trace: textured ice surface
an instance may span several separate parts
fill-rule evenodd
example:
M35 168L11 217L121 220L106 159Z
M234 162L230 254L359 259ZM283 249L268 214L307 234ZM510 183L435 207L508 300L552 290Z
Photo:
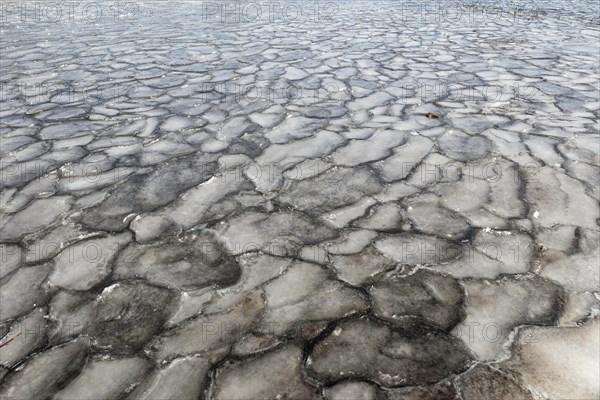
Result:
M78 376L72 381L68 387L55 394L54 398L67 400L68 399L86 399L111 398L118 397L132 386L138 383L150 368L151 365L149 361L140 357L134 357L112 360L90 360Z
M516 338L513 347L514 357L502 363L501 367L522 381L532 392L554 398L587 398L592 399L599 396L600 392L596 384L600 371L596 356L600 349L598 334L598 320L596 319L580 326L567 328L545 328L529 327L522 330Z
M378 397L377 389L368 383L359 381L346 381L325 389L324 392L324 397L329 400L341 400L350 398L364 400L376 400Z
M413 317L425 321L445 330L449 330L464 316L461 309L464 298L463 290L455 279L442 275L438 275L422 269L412 275L403 277L396 276L389 277L385 275L369 289L373 299L373 313L380 318L392 321L401 320L408 317Z
M142 277L154 285L175 288L181 290L190 290L197 289L214 284L227 286L235 282L238 278L240 271L236 261L227 252L224 245L216 240L213 235L202 232L198 234L191 232L188 236L176 237L169 237L163 242L156 244L139 246L133 243L123 250L115 261L113 276L117 279L137 278Z
M128 232L122 234L104 238L95 238L88 241L83 241L76 244L63 250L56 258L54 270L48 281L51 285L72 290L88 290L106 278L110 273L110 265L122 246L131 240L131 236Z
M48 349L27 359L16 371L8 377L0 390L1 397L30 399L44 397L52 394L72 379L72 375L79 373L85 364L88 357L89 340L85 338L80 338L64 345Z
M193 400L199 398L205 387L208 376L208 372L211 365L209 361L201 357L184 357L176 360L163 368L154 370L146 377L142 383L135 387L135 390L127 395L126 399L165 399L169 398L187 400Z
M479 364L471 370L467 372L457 380L456 385L459 389L463 400L472 400L484 398L492 392L495 399L504 400L532 400L535 398L532 393L519 384L517 380L502 372L493 367L488 366L484 364Z
M320 322L334 320L359 312L363 313L366 309L366 297L359 289L348 287L335 280L328 277L328 271L320 266L307 263L298 263L290 266L284 274L268 283L264 288L264 295L267 306L257 328L262 331L267 331L275 329L276 333L285 334L290 330L310 335L310 329L306 332L302 332L304 324L310 326Z
M513 278L505 278L491 282L484 280L471 280L463 282L466 292L466 298L465 302L466 316L459 326L452 332L457 336L463 338L480 360L496 360L505 355L505 348L513 329L521 325L551 325L555 323L562 307L562 298L560 288L540 278L528 278L520 276ZM490 303L489 298L499 298L495 301Z
M274 398L307 399L318 398L315 390L305 382L302 371L303 367L303 358L302 349L292 344L288 344L269 353L253 358L227 364L218 370L212 388L215 399L230 399L234 398L252 400L261 398Z
M468 352L462 343L443 333L412 323L392 327L378 322L366 319L343 322L320 341L316 345L309 356L308 367L309 374L327 382L332 382L349 377L368 379L385 386L394 386L432 383L441 379L441 377L460 372L466 368L470 360Z
M597 400L600 393L599 333L600 301L600 135L598 3L586 1L457 2L340 0L333 2L188 2L47 3L28 1L2 3L1 21L0 186L0 398L10 400L56 399L175 400L185 399L460 400Z

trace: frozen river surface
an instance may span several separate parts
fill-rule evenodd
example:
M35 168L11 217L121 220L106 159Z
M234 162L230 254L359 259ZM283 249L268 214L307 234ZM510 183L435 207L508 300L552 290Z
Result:
M2 2L1 136L0 399L215 399L444 400L599 399L599 336L599 19L595 1L452 3L363 1L240 3L200 2L67 2Z

